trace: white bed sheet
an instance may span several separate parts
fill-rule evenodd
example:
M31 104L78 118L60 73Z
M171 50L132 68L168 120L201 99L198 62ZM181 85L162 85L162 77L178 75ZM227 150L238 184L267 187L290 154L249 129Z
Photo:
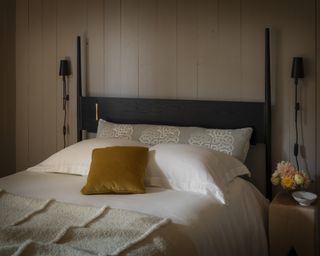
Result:
M12 193L44 199L53 198L59 201L100 207L106 205L116 208L128 209L171 219L182 233L189 237L199 255L268 255L266 228L267 212L268 204L266 199L248 182L240 178L235 179L230 185L227 207L211 197L186 192L157 188L147 188L147 194L125 195L94 195L86 196L81 194L80 190L86 181L86 177L81 176L50 173L43 173L28 171L24 171L0 179L0 188Z

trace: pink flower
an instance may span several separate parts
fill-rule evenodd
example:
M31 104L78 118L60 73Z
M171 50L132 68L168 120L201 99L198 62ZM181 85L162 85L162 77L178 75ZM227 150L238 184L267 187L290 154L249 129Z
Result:
M277 170L280 174L280 177L283 178L285 176L289 176L293 177L297 172L296 168L289 162L281 161L281 162L277 164Z

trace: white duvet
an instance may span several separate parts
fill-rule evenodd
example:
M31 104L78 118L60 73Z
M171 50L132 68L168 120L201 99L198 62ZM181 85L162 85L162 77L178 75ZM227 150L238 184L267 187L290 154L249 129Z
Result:
M169 234L173 245L177 245L176 252L184 252L188 247L195 248L197 255L215 255L219 256L236 255L268 255L266 230L267 208L267 200L249 183L240 178L236 178L229 186L228 197L228 206L222 204L217 200L211 197L199 195L194 193L157 188L147 188L147 194L127 195L96 195L86 196L81 194L80 190L86 181L86 177L82 176L26 171L9 176L0 179L0 188L12 193L46 199L53 198L59 201L84 205L99 206L108 205L114 208L118 208L132 210L166 218L170 218L182 234L192 241L192 245L184 244L185 248L181 248L181 239L173 237L173 234Z

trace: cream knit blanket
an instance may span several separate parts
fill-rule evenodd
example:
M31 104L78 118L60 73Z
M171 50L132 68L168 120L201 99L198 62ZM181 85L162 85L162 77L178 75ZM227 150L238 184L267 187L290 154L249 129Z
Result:
M169 220L131 211L116 209L105 207L99 208L82 206L58 202L54 200L43 200L24 197L8 193L0 189L0 255L4 256L9 255L68 255L72 256L101 255L117 255L146 238L154 231L169 222ZM165 241L158 240L158 246L161 250L165 250ZM136 250L136 254L150 253L154 249L150 249L143 248L140 253Z

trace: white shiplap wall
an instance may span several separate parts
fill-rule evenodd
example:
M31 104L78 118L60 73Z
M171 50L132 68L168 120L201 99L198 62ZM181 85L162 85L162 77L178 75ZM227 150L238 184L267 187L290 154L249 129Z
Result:
M62 102L61 97L62 83L57 74L60 59L66 56L71 59L73 71L76 64L76 35L87 35L87 48L86 61L88 94L94 96L111 96L200 99L241 100L261 101L264 97L264 28L269 25L272 30L273 96L273 156L274 162L292 157L293 129L293 89L290 71L292 57L299 55L305 57L307 77L303 80L302 95L302 125L306 164L303 168L308 168L312 174L316 175L316 78L316 23L315 8L316 0L302 2L298 0L268 1L240 0L53 0L16 0L17 6L17 169L21 170L42 160L62 147ZM74 73L70 78L69 144L76 141L76 121L75 102L76 82Z

